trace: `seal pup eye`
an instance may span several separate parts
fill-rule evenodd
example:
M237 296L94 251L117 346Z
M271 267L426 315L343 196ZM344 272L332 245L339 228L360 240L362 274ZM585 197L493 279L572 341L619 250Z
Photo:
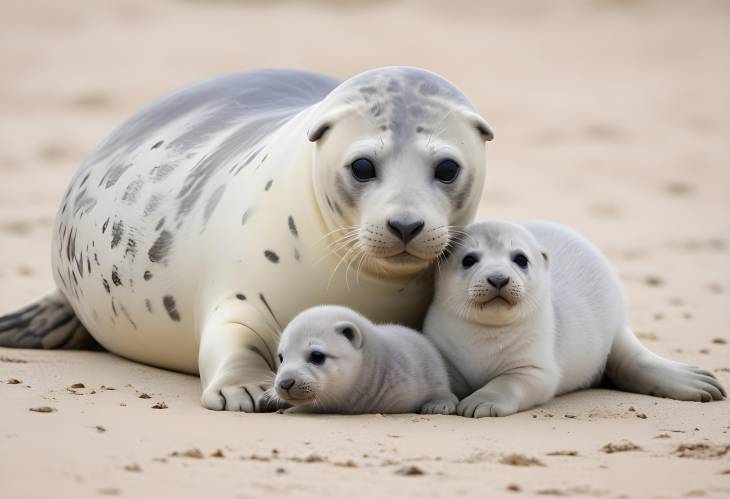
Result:
M282 361L283 363L283 355L281 354L279 354L278 357L281 363Z
M526 269L529 263L529 261L527 257L522 253L517 253L512 257L512 261L522 269Z
M312 351L309 356L309 362L315 365L320 365L324 363L327 356L323 353L318 351Z
M353 175L357 180L361 182L365 182L370 180L376 177L376 173L374 164L368 159L364 158L360 158L353 161L350 166Z
M469 268L479 261L477 257L475 255L471 254L467 254L467 255L463 257L462 262L463 267L465 268Z
M443 160L436 166L435 173L435 178L443 183L449 183L453 182L458 175L460 168L456 162L452 160Z

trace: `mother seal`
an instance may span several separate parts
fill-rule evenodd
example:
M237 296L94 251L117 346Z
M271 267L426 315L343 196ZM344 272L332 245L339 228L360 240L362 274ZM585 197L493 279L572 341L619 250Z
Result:
M482 193L485 157L484 141L493 138L490 128L460 91L438 75L416 68L390 67L369 71L341 83L326 76L291 70L259 70L218 78L177 91L148 107L113 132L81 166L66 192L53 229L52 266L57 289L23 309L0 318L0 346L55 348L75 346L90 336L108 350L130 359L169 369L201 374L204 407L217 410L268 410L261 395L271 386L278 361L276 355L279 332L300 310L326 303L350 306L374 321L420 326L432 295L432 265L460 227L471 221Z

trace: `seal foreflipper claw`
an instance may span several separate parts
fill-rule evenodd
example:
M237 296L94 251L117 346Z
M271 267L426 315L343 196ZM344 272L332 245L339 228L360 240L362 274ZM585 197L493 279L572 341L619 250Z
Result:
M56 349L99 348L98 344L91 337L59 289L55 289L26 306L14 312L0 316L0 346L15 348Z

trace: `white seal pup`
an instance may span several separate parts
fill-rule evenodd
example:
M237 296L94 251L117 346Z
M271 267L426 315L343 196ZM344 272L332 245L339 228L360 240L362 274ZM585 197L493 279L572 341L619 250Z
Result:
M325 305L306 310L293 319L284 330L279 344L278 355L281 363L274 384L276 395L293 406L291 412L314 412L347 414L420 412L426 414L454 414L458 398L450 391L448 375L443 360L434 346L416 330L393 324L376 325L363 316L346 307Z
M619 281L606 259L594 245L569 228L550 222L532 222L524 225L495 221L473 223L465 229L465 236L455 247L438 274L434 300L424 324L424 332L446 358L452 377L452 388L460 400L456 413L467 417L505 416L544 403L556 395L596 385L605 376L614 386L627 391L689 401L721 400L726 392L710 372L662 358L649 351L637 339L628 324L627 307Z
M200 374L203 387L202 402L205 408L248 411L267 409L259 403L274 376L278 338L283 327L300 311L325 302L349 306L377 321L420 327L432 295L432 264L452 238L454 228L470 223L481 196L485 166L485 143L493 133L460 91L439 75L415 68L390 67L372 70L342 82L323 75L287 70L258 70L218 78L177 91L145 109L112 133L83 163L66 191L53 229L52 266L57 289L26 308L0 318L0 346L55 347L74 345L90 334L103 347L119 355L159 367Z

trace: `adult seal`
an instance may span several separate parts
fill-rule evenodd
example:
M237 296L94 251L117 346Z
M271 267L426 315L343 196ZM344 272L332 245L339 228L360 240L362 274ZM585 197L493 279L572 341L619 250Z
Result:
M473 223L465 229L465 236L438 275L435 297L424 324L424 332L436 345L452 366L452 388L461 399L456 412L468 417L505 416L544 403L556 395L596 385L605 377L614 385L627 391L682 400L705 402L724 399L725 390L710 372L659 357L647 349L637 340L628 323L627 307L619 281L606 259L594 245L568 227L548 222L532 222L524 225L495 221Z
M201 374L203 406L218 410L268 410L262 396L273 382L279 333L297 313L312 306L329 303L350 307L374 320L419 327L432 295L432 266L460 228L472 219L482 193L485 158L484 141L493 138L489 126L457 88L440 76L417 68L389 67L368 71L341 83L329 77L300 71L262 69L218 78L177 91L146 108L112 133L82 164L65 193L53 230L52 265L57 289L23 309L0 318L0 346L51 348L77 346L91 337L111 352L153 366Z

